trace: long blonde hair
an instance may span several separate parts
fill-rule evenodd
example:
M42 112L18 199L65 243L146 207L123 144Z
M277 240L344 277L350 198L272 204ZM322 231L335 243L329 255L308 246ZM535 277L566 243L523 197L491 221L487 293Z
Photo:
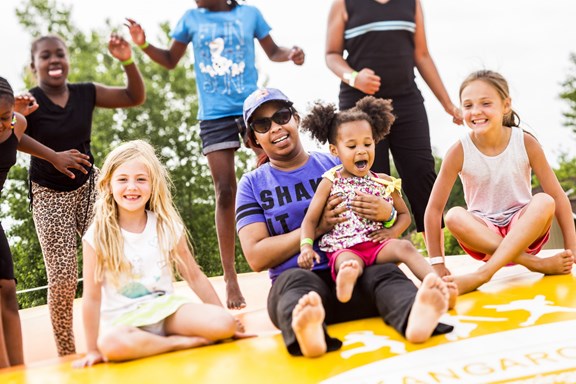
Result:
M145 208L155 213L157 220L157 226L158 244L161 252L167 261L174 266L184 262L176 250L182 231L190 247L188 235L180 215L174 206L171 191L172 183L168 172L158 158L153 147L148 143L142 140L133 140L120 145L110 152L106 158L97 183L98 198L95 204L94 229L94 241L97 263L94 276L96 281L103 281L104 275L110 276L114 283L118 282L120 277L124 275L131 276L131 266L124 256L124 244L119 221L117 204L113 196L110 184L113 174L118 167L129 161L136 160L142 162L149 172L151 187L151 196Z

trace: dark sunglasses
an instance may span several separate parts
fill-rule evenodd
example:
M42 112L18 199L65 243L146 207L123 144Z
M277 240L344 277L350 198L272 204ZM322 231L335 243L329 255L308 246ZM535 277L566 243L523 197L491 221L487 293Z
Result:
M287 124L291 119L293 115L292 109L288 107L283 107L277 111L270 117L263 118L254 120L249 124L252 129L256 132L263 134L269 131L271 127L272 122L275 122L276 124L283 125Z

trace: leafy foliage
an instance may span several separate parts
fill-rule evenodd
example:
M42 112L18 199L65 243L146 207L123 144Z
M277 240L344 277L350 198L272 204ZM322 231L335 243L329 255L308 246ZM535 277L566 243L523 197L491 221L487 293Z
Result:
M221 275L222 271L214 222L215 199L211 176L205 158L202 154L196 117L197 103L193 66L189 57L184 57L176 68L169 71L152 62L136 48L132 54L138 64L146 83L147 99L145 104L136 108L114 110L97 108L94 114L92 130L92 151L98 168L111 148L124 141L140 138L144 138L156 147L169 170L173 181L175 202L192 237L198 262L208 276ZM20 22L32 37L37 37L46 34L57 34L68 43L70 63L69 82L94 82L110 85L124 86L125 76L122 67L107 51L108 34L115 29L107 20L104 32L95 30L85 33L71 23L72 6L67 7L50 0L28 0L18 8L17 13ZM21 157L18 165L12 168L9 177L10 181L3 192L7 210L2 210L1 217L11 218L7 235L11 242L19 290L46 285L46 279L41 252L28 206L27 194L28 190L26 167ZM20 295L19 300L22 308L45 303L46 290ZM236 164L237 174L241 175L253 162L251 153L243 149L237 152ZM237 245L237 270L244 273L250 270ZM163 33L161 44L169 46L168 23L163 23L160 28ZM33 77L28 73L25 80L27 87L33 86Z
M563 91L559 96L567 102L569 107L568 111L564 113L566 119L565 124L566 126L571 128L574 133L576 133L576 53L573 53L570 57L571 67L567 76L567 78L563 83Z

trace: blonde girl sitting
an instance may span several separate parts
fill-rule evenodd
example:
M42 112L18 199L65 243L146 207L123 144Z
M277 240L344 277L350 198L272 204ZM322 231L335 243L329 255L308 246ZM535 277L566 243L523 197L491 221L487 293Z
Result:
M105 361L121 361L135 359L172 351L207 345L234 336L237 326L234 318L224 308L211 284L194 259L183 222L172 201L169 175L157 157L151 145L141 140L136 140L121 145L112 151L105 160L97 186L99 195L95 208L94 221L83 238L84 276L83 316L87 348L87 355L74 363L78 367L89 366ZM203 303L196 303L174 293L173 280L173 265Z

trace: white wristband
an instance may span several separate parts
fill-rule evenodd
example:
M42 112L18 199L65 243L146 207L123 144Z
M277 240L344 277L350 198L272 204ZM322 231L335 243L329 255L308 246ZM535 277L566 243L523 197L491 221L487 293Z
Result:
M430 265L444 264L444 257L440 256L435 256L437 257L430 257L429 259Z

